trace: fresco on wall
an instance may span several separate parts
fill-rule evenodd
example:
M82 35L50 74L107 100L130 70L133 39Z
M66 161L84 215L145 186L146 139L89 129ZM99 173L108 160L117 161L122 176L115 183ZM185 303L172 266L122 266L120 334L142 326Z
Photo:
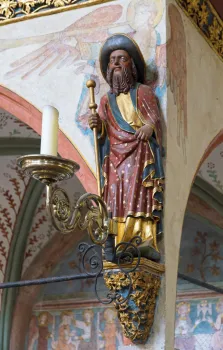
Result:
M97 303L92 304L83 302L79 304L76 302L68 307L63 303L48 307L43 305L36 305L36 311L34 311L29 325L26 350L47 350L51 349L58 350L89 350L90 348L94 350L129 350L127 349L135 350L141 348L130 343L128 339L123 336L120 324L117 318L116 310L110 307L105 307Z
M0 74L0 79L7 86L26 98L42 110L43 104L54 104L60 111L60 127L77 146L90 165L94 165L94 159L92 143L92 135L87 124L89 98L85 82L90 78L95 79L97 83L96 94L96 102L98 102L103 94L107 92L108 88L100 73L98 58L100 50L102 44L109 35L119 32L125 33L133 37L138 42L148 66L147 77L147 83L153 87L161 105L162 113L166 119L166 39L165 8L163 0L126 0L105 5L71 11L63 14L54 15L49 22L47 17L35 19L29 22L29 35L27 35L23 23L14 24L14 28L18 27L19 36L5 37L4 27L0 37L1 47L4 53L4 69ZM81 147L83 134L86 135L85 142L85 148ZM36 27L41 29L36 36ZM0 52L0 62L3 57Z
M223 240L221 230L199 217L191 217L188 213L185 217L183 229L179 263L179 272L202 281L212 283L220 283L221 278L223 271Z
M28 180L21 171L19 171L16 165L16 158L12 156L1 156L1 172L0 193L1 197L0 214L0 233L1 231L0 240L0 282L4 281L10 247L13 237L14 230L16 223L17 216L20 210L22 203L23 197L26 191L28 184ZM1 301L2 289L0 292L0 310L1 308Z
M61 350L86 350L90 348L97 350L133 350L140 349L141 347L130 343L130 341L123 336L120 324L117 318L116 311L112 307L103 306L97 302L91 303L87 301L77 301L73 300L62 301L55 303L44 302L36 305L31 318L27 337L26 350L46 350L50 349ZM219 350L223 348L223 299L216 296L207 295L203 298L187 296L188 295L181 296L177 303L176 313L175 334L175 349L182 350Z
M199 174L197 174L211 185L217 190L222 193L223 193L223 180L222 182L223 175L222 171L223 167L222 168L223 160L223 145L222 142L219 146L214 149L205 161L201 166L199 170Z
M95 299L94 283L94 279L83 279L76 281L77 280L62 282L64 283L58 283L45 285L41 293L38 298L39 301L60 300L68 299L72 298L91 299ZM60 276L78 274L84 273L81 261L81 256L78 251L78 247L76 246L70 250L52 271L51 276ZM80 241L90 242L87 233ZM99 288L101 288L101 277L99 280ZM108 290L105 287L104 290Z
M38 134L30 127L26 124L25 124L20 120L16 118L11 114L0 108L0 137L16 137L21 138L19 137L26 138L40 138Z
M182 297L183 301L178 301L176 308L175 337L175 349L182 350L219 350L223 349L223 298L211 298L209 297L201 299L189 299L186 295Z

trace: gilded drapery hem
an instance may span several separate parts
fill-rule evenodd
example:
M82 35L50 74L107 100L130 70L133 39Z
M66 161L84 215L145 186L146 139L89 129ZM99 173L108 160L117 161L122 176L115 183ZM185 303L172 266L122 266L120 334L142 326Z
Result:
M115 222L113 219L113 233L116 234L116 244L123 242L128 242L135 236L139 236L141 237L143 242L145 242L154 248L158 252L157 242L156 237L157 233L156 231L157 227L156 226L156 222L152 220L145 219L141 217L137 218L130 216L126 218L126 222Z

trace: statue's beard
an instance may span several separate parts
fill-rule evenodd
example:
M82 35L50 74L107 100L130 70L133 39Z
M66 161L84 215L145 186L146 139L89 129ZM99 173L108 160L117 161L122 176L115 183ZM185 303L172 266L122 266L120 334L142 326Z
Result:
M110 87L110 92L116 94L114 95L118 95L121 93L127 93L131 90L130 89L134 87L136 82L136 77L134 77L133 73L131 68L128 68L121 66L121 70L118 74L114 74L114 70L116 67L112 69L107 68L107 79L106 79Z

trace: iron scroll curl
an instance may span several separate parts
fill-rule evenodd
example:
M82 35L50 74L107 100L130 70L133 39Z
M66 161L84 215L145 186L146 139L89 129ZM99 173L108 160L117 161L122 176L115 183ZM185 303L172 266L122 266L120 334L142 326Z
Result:
M80 243L78 247L79 252L82 256L81 263L83 269L86 274L90 276L95 277L95 283L94 287L96 296L100 303L105 304L109 304L113 302L117 305L124 304L129 298L132 291L132 284L131 273L135 271L138 267L140 262L140 251L137 246L141 244L142 240L140 236L134 236L130 242L122 242L118 244L115 248L115 253L114 260L117 265L117 269L123 273L123 276L126 280L126 288L125 295L120 292L118 288L113 288L113 291L109 291L103 299L99 296L98 287L98 281L100 277L104 277L103 268L103 257L105 254L105 249L103 246L99 246L95 244L89 244L85 242ZM121 247L125 247L121 250L120 249Z

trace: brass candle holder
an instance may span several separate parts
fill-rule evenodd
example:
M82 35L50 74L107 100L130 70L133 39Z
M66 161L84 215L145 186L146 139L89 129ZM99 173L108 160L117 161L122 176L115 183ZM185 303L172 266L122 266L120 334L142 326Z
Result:
M17 164L24 172L28 176L40 181L46 185L46 204L47 210L51 217L54 227L63 234L71 233L77 226L82 230L87 229L90 236L93 242L101 245L106 241L108 234L108 214L106 206L103 200L98 195L87 193L81 196L72 210L72 206L70 202L69 197L65 190L59 187L53 188L53 185L57 184L61 181L69 179L73 177L75 172L79 170L79 166L76 162L63 158L47 155L26 155L18 158L17 160Z
M50 185L54 183L72 178L75 172L79 170L79 166L76 162L58 157L47 155L28 155L22 156L17 159L17 165L24 171L25 175L30 176L37 180L38 180L47 185Z

